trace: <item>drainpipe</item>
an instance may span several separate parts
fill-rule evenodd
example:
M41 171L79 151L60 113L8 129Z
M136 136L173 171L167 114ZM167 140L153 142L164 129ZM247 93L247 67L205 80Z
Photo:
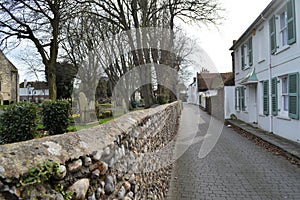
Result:
M269 95L268 93L270 101L269 102L273 101L272 100L272 90L271 92L272 86L271 88L272 84L272 54L270 55L269 72ZM270 124L270 132L273 133L273 122L274 118L273 120L272 107L272 103L269 103L269 108Z

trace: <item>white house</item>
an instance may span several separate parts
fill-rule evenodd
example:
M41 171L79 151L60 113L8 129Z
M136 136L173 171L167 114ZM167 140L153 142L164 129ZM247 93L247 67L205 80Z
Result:
M300 85L299 81L300 63L300 0L273 0L262 12L237 41L231 46L235 76L235 113L238 119L242 120L248 123L255 123L261 128L265 130L294 141L300 142L299 97L299 89Z
M20 84L19 93L20 97L20 101L29 101L39 103L44 101L44 100L49 98L49 90L46 82L41 81L29 82L26 80Z

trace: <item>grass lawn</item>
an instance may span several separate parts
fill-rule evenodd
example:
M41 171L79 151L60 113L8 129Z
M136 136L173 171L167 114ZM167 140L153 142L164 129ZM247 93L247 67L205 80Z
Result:
M108 118L100 119L99 122L99 124L82 125L71 126L70 125L67 129L68 132L72 132L77 131L84 129L86 129L94 127L112 120L113 118L114 120L114 117L110 117Z
M103 124L107 122L112 120L113 118L114 120L114 117L110 117L108 118L100 119L99 122L99 124Z
M137 107L129 111L131 112L139 110L144 110L146 108L142 107Z

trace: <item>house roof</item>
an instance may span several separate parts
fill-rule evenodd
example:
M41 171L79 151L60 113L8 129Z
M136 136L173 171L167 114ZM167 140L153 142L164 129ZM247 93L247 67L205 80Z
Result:
M224 86L229 86L234 85L234 77L232 72L229 72L225 73L197 73L198 85L198 91L204 91L212 89L217 89Z
M234 50L240 45L241 45L244 40L245 39L251 35L253 31L255 31L261 23L267 20L268 16L273 12L275 7L280 3L281 3L281 0L272 0L268 5L261 13L256 19L248 28L241 36L238 40L234 41L233 45L231 46L229 50Z
M7 60L10 65L11 71L16 72L18 72L18 70L10 60L6 57L4 53L0 50L0 57L2 57Z
M37 90L49 89L48 88L48 83L44 81L33 81L31 82L27 82L27 85L26 86L30 85L32 87ZM24 82L23 82L19 84L20 89L21 88L24 88Z

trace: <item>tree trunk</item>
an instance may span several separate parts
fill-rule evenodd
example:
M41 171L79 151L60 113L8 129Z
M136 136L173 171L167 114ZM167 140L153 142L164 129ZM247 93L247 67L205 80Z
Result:
M47 77L49 93L49 99L54 100L56 100L57 96L56 78L55 66L55 62L51 63L50 62L47 68Z
M154 103L153 99L152 86L151 84L145 84L147 85L143 85L141 88L142 96L143 94L144 98L145 108L150 108Z

